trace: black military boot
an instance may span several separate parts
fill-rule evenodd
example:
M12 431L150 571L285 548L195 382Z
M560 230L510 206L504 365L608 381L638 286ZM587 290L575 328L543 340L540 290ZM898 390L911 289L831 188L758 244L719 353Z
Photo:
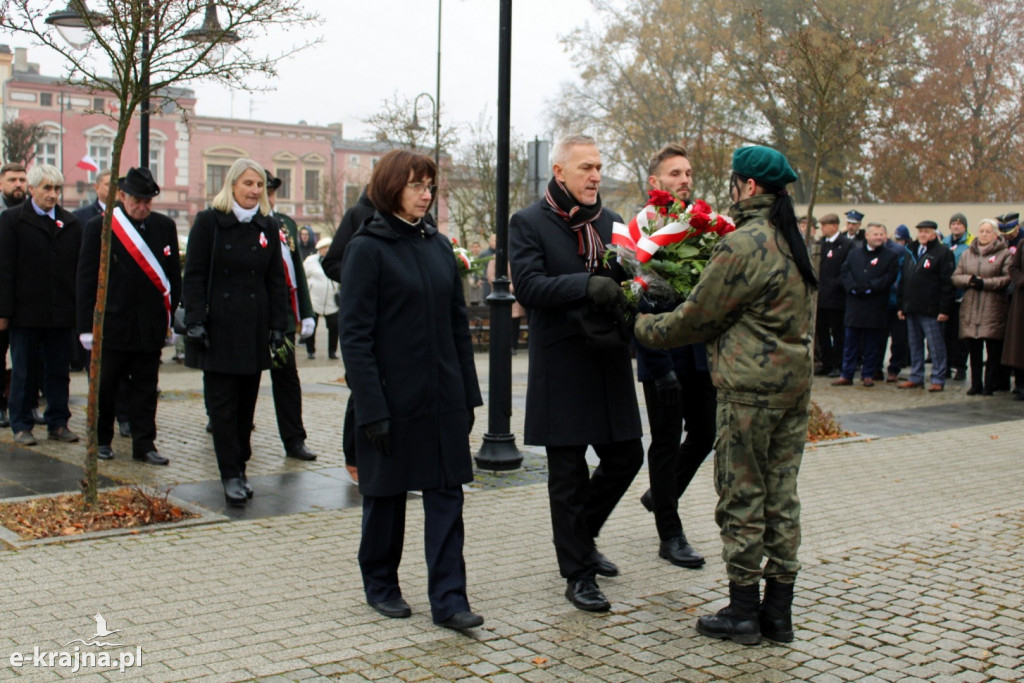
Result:
M794 638L791 613L794 583L781 583L774 579L768 578L766 582L764 597L758 616L761 634L770 639L777 642L792 642Z
M759 596L759 584L743 585L729 582L730 604L714 615L699 617L696 630L703 635L714 638L731 640L739 644L750 645L758 644L762 640L758 620Z

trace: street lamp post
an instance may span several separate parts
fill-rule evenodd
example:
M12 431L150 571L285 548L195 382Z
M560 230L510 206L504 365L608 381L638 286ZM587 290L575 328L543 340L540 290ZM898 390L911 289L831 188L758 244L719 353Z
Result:
M496 191L496 232L495 279L489 296L491 329L490 342L488 425L481 448L475 457L476 464L483 469L498 471L519 469L523 459L510 428L512 406L511 377L511 307L516 298L511 294L507 260L509 202L510 108L512 0L501 0L499 14L498 120Z
M428 93L422 92L415 97L413 105L413 118L411 126L412 130L420 131L427 130L419 123L418 114L418 104L421 98L427 98L431 105L432 117L432 125L435 135L434 154L435 166L439 167L439 114L436 99Z

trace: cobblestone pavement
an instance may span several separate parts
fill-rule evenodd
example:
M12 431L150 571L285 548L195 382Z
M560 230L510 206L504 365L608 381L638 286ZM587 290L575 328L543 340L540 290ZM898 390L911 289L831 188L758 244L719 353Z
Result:
M415 614L408 620L386 620L365 606L355 556L360 531L357 507L0 551L0 679L50 680L73 675L66 668L32 667L32 650L67 650L94 630L93 614L102 614L122 645L143 650L143 663L122 673L82 670L75 678L170 680L494 680L979 681L1024 679L1024 573L1021 550L1024 545L1024 423L1011 419L944 430L937 436L921 430L921 411L913 411L907 435L808 448L801 477L804 535L794 612L798 636L793 644L744 647L697 636L694 619L725 604L726 586L713 510L715 500L709 463L700 470L681 505L688 537L709 559L703 570L682 570L658 558L654 522L636 501L647 485L643 471L602 532L599 547L623 569L621 577L600 581L614 608L606 615L579 612L565 600L553 553L545 485L535 482L543 461L528 453L529 472L486 476L466 497L466 557L472 606L487 617L486 625L468 637L433 626L429 620L419 506L410 505L402 586ZM131 463L125 440L114 440L118 459L100 467L108 475L166 485L216 479L196 373L165 364L159 446L173 461L167 469ZM262 474L337 468L343 389L332 382L341 376L340 366L301 359L308 443L322 456L314 464L284 461L268 394L260 399L252 465ZM839 417L936 406L1010 405L1008 397L970 398L953 382L942 395L899 391L890 386L833 388L817 385L815 398ZM519 432L526 363L523 355L515 357L513 431ZM39 450L69 461L81 461L82 446L40 442ZM473 440L477 446L487 422L481 410ZM22 668L10 666L13 651L29 655ZM82 377L75 377L73 394L84 394ZM71 428L82 429L80 407Z

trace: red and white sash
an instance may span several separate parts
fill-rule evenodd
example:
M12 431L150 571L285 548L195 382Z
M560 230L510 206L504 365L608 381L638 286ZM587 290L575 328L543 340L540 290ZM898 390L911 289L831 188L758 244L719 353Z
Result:
M282 244L281 252L289 295L289 301L297 324L300 322L298 303L297 284L296 274L285 230L281 229L279 233Z
M121 208L117 207L113 210L112 229L114 234L139 266L147 277L162 295L167 315L167 323L169 328L171 323L171 300L170 283L159 262L136 228L123 212Z

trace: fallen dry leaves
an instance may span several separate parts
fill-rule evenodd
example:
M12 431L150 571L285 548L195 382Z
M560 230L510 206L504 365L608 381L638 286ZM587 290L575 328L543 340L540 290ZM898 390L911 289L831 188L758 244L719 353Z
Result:
M136 487L123 487L118 489L99 492L99 505L93 510L86 509L83 494L64 494L53 497L44 497L18 502L0 504L0 524L16 534L23 540L71 536L87 532L114 529L130 529L153 524L180 521L198 516L168 501L168 492L154 495Z
M811 401L808 413L807 442L815 442L849 437L857 435L855 433L843 430L838 420L832 412L823 410L815 401Z

